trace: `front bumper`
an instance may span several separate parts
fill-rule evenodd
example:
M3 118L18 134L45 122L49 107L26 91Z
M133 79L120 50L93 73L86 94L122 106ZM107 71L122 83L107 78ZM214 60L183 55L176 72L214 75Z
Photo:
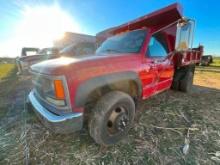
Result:
M31 91L28 97L28 101L29 101L33 108L32 108L43 124L44 125L51 130L56 133L69 133L74 132L81 129L83 124L83 114L81 113L74 113L62 115L57 115L53 113L52 113L43 107L36 98L33 91Z

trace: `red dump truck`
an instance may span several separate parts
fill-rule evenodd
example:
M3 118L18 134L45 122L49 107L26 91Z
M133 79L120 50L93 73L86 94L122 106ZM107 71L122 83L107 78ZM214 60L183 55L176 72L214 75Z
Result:
M102 41L102 43L94 55L85 56L65 57L46 61L36 64L31 67L32 79L34 86L33 90L29 94L28 99L34 110L45 126L58 133L64 133L73 132L88 126L89 133L96 143L103 145L110 145L116 143L126 136L133 123L137 105L139 100L146 99L151 96L171 88L180 91L187 92L191 90L194 73L195 64L199 63L203 52L203 47L191 48L193 36L194 20L183 18L180 4L173 4L169 6L124 24L107 30L97 35L97 39Z

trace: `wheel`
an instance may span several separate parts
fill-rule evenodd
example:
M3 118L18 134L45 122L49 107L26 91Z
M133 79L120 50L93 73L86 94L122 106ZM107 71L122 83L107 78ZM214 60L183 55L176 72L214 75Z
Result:
M179 89L180 87L180 80L184 73L181 68L180 69L176 69L173 77L173 81L171 86L171 90L172 89L177 91L181 89Z
M173 80L172 84L171 89L176 90L180 89L179 88L179 81L177 80L178 81Z
M182 75L183 74L179 71L181 70L176 70L174 76L172 84L171 89L175 90L179 90L180 83L180 79Z
M180 87L179 85L180 91L186 92L190 92L192 87L194 74L193 70L189 69L188 69L185 74L180 81Z
M135 110L135 104L133 100L128 94L121 92L117 91L113 91L102 96L93 109L92 115L91 115L89 123L89 128L90 136L94 139L96 143L103 145L110 145L114 144L118 142L124 137L126 136L129 130L129 129L132 125L134 120Z

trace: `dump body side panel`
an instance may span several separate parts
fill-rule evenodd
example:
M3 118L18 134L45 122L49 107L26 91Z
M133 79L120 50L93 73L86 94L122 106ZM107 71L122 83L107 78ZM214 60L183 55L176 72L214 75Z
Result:
M194 64L199 64L202 56L203 56L203 46L199 46L198 48L193 48L192 50L182 51L184 52L179 52L174 55L173 60L175 66L176 67L174 68L181 67Z

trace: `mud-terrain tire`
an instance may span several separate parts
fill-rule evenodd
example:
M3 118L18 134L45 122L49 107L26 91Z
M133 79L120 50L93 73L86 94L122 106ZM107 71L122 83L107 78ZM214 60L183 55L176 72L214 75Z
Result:
M133 123L135 114L135 104L133 99L127 94L123 92L117 91L113 91L108 93L101 97L99 101L96 104L92 111L89 122L89 131L90 135L95 141L97 143L105 146L114 144L118 142L126 136L129 130Z
M180 81L179 87L180 89L180 91L184 92L188 92L187 93L191 91L193 83L194 71L192 69L188 69L185 74Z

